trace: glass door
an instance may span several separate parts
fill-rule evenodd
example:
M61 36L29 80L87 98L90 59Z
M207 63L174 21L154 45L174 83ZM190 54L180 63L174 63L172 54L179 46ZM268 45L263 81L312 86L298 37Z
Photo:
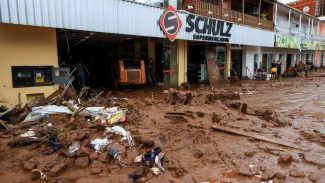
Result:
M162 60L163 66L163 76L164 86L177 86L178 81L177 72L177 46L176 42L163 41L163 62Z

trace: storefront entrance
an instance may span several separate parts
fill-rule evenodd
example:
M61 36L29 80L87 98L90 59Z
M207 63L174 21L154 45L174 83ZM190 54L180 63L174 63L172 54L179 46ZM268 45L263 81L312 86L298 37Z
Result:
M188 45L188 61L187 74L188 80L190 84L201 83L205 83L209 81L208 68L207 62L211 61L215 62L216 68L218 70L217 79L220 80L226 79L224 74L225 72L226 52L225 45L221 44L211 43L189 42Z
M178 81L177 74L177 46L176 42L172 43L163 39L124 35L111 34L94 32L67 30L57 30L59 62L61 67L70 67L71 71L77 68L73 74L76 78L76 88L80 89L81 85L84 84L93 88L103 87L108 88L132 87L137 86L176 86ZM83 76L80 78L80 70Z
M205 44L199 43L189 43L188 46L188 59L187 72L188 82L192 84L195 83L206 82L208 79L207 72L207 68L205 54Z
M242 50L238 50L240 49L236 50L231 50L231 64L232 62L231 75L232 77L236 77L241 78L242 76Z
M290 66L291 68L292 62L292 54L287 54L286 63L286 68L287 70Z

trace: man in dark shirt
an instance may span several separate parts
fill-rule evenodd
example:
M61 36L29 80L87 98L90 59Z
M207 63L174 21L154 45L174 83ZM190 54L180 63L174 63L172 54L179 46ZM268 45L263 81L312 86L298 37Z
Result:
M281 61L278 61L277 64L277 75L278 79L280 79L282 72L281 74L282 69L282 65Z

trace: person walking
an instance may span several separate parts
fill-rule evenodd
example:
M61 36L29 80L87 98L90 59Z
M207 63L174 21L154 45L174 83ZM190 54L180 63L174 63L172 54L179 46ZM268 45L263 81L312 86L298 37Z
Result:
M154 63L152 58L149 58L148 61L148 63L146 67L147 78L149 82L150 85L154 86L156 83L154 73Z
M278 61L277 64L277 77L279 81L282 73L282 65L281 61Z
M85 65L84 65L82 61L81 61L76 65L77 77L77 84L79 89L80 87L80 89L85 85L86 79L86 72L89 75L90 74L89 71Z
M277 69L277 65L275 61L274 59L271 65L271 80L276 80Z
M309 60L308 59L305 65L305 77L308 77L310 71L311 65L311 61Z

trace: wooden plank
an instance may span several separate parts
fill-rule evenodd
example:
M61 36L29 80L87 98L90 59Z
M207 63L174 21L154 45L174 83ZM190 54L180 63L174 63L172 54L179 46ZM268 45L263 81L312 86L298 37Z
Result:
M4 121L0 120L0 124L6 129L9 129Z
M44 119L46 118L44 117L37 117L37 118L29 120L24 121L14 126L14 128L21 128L30 126L38 124Z
M245 132L227 128L216 125L214 125L213 124L212 129L227 133L242 136L249 137L253 138L257 140L268 142L279 145L292 148L301 150L305 151L309 151L306 149L304 149L293 144L289 144L289 143L282 142L272 139L269 138L264 136L253 134L252 134Z
M11 108L0 114L0 118L14 110L18 108L20 105L16 105L16 106Z

